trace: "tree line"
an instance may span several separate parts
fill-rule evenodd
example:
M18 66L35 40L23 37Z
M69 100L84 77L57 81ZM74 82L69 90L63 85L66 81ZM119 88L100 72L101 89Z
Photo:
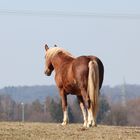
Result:
M30 103L38 99L39 99L42 103L47 96L53 97L55 96L59 96L59 93L57 87L53 85L45 86L47 85L37 85L35 86L11 86L5 87L1 89L0 90L0 95L4 94L10 95L13 100L17 102L23 102ZM126 100L134 99L135 98L139 98L140 96L140 85L132 85L126 84L125 86L123 85L118 85L113 87L107 86L103 86L101 90L101 95L103 95L103 94L108 97L109 97L109 101L116 102L120 101L122 98L122 96L124 96ZM125 91L121 91L124 90L125 88Z
M56 96L54 97L47 96L43 103L40 99L39 101L38 99L30 103L21 104L21 102L17 102L12 99L9 95L0 95L0 121L22 121L23 109L24 109L24 120L27 122L52 122L61 123L63 118L63 115L61 106L61 102L60 98ZM140 119L139 121L140 115L140 110L139 108L140 98L136 99L129 100L126 102L126 106L125 106L120 102L115 103L109 102L107 97L103 95L100 98L99 105L99 109L97 118L97 122L100 124L117 125L134 125L132 126L140 125ZM69 122L72 123L82 123L83 121L82 115L78 102L76 98L72 99L74 100L69 100L69 105L68 109L69 115ZM24 108L23 107L24 104Z

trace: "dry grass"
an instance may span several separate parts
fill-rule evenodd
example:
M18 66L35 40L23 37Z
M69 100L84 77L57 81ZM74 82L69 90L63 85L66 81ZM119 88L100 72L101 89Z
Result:
M1 122L0 125L0 140L87 140L85 139L90 140L92 139L97 140L140 140L140 127L126 127L106 126L102 126L100 125L98 126L99 127L86 129L82 127L82 124L71 124L64 127L59 124L41 123L16 123L18 122L11 123L5 122Z

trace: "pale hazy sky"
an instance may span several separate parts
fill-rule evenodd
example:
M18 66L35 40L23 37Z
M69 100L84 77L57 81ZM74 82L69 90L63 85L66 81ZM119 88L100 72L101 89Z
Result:
M109 85L113 86L123 83L123 77L125 77L126 83L133 84L140 84L140 78L139 74L140 70L140 9L140 0L72 0L68 1L64 0L14 0L0 0L0 89L6 86L31 85L47 85L54 84L54 76L48 77L44 76L44 44L47 42L50 47L56 44L64 48L76 56L83 55L96 55L103 61L105 68L105 74L104 85ZM110 15L128 15L128 18L118 17L98 17L67 16L67 11L74 14L79 12L87 14L88 12L99 14ZM33 13L39 13L40 11L59 12L59 11L66 12L64 16L41 15L37 15ZM17 11L30 11L34 14L23 14ZM18 12L12 15L11 10Z

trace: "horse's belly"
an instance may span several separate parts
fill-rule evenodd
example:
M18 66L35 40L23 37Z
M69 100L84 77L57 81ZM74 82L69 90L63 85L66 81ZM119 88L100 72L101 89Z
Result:
M68 84L70 85L66 85L64 88L68 95L69 94L76 95L80 95L80 90L76 84Z

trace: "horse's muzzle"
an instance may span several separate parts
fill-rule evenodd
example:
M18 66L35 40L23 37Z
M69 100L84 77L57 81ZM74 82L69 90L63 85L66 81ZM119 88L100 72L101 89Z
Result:
M51 71L48 69L44 71L45 75L50 76L51 75Z

